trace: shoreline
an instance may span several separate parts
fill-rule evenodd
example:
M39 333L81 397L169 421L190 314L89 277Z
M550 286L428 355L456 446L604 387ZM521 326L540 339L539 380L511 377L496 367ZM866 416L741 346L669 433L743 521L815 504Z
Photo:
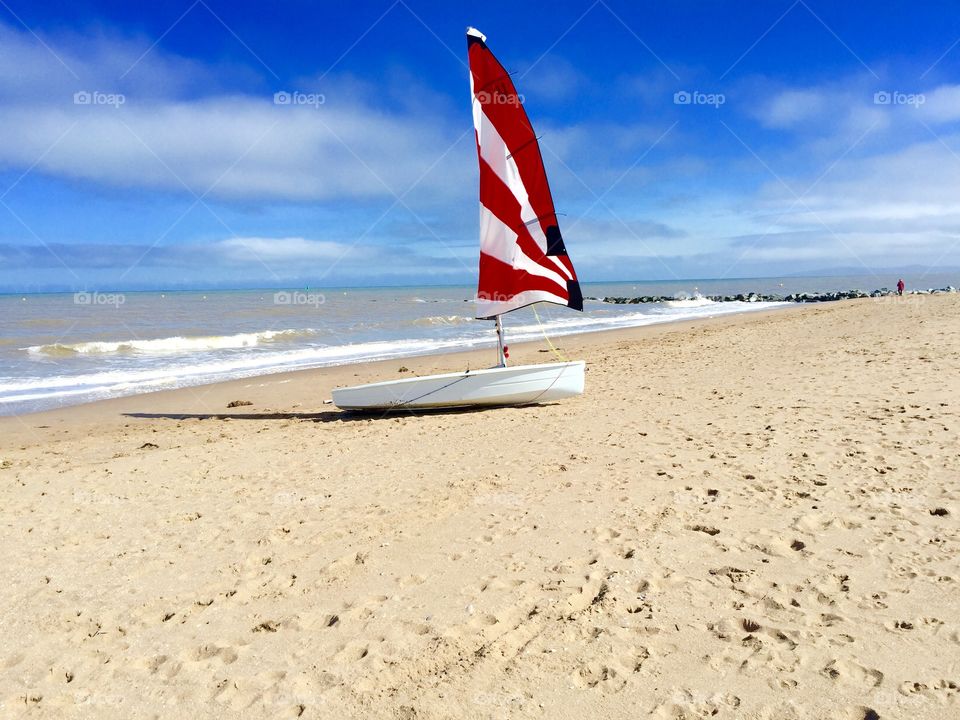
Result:
M252 413L258 404L262 412L265 399L265 389L292 382L316 382L322 390L314 399L306 398L293 404L296 409L341 412L333 405L324 403L333 388L397 378L398 366L407 367L411 375L425 375L462 370L464 365L478 368L491 366L495 345L492 340L489 347L468 349L299 369L289 369L189 386L157 390L18 414L0 416L0 432L12 436L25 425L31 428L45 430L41 423L102 422L101 414L118 420L133 412L140 412L153 401L166 412L173 413L178 403L200 408L199 412L226 414L228 410L238 414ZM701 318L677 320L633 327L623 327L552 336L551 340L558 349L570 348L571 352L588 352L595 346L622 340L634 340L688 330L701 325L716 326L759 320L772 314L812 309L813 305L785 304L777 307ZM541 339L509 343L512 364L532 364L543 362L543 357L556 358ZM243 393L257 398L255 405L228 409L225 405L233 400L247 400ZM238 397L223 401L231 392Z

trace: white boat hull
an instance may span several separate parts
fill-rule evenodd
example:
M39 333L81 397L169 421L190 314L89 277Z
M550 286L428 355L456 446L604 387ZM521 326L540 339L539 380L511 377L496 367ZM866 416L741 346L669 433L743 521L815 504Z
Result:
M337 389L332 392L333 403L343 410L374 410L449 408L458 407L520 405L548 402L583 394L585 362L581 361L495 368L410 378Z

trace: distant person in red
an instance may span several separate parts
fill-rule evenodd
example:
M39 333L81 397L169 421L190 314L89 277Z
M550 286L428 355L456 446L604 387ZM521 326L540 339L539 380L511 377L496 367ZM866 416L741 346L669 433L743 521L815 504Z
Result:
M897 291L899 296L902 296L903 292L905 288L905 284L902 278L898 280L897 285Z

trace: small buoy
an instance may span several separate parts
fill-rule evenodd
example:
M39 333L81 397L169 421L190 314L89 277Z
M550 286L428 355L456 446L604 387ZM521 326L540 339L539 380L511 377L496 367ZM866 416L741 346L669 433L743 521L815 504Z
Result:
M504 356L505 358L509 358L509 348L508 346L504 346L503 350Z

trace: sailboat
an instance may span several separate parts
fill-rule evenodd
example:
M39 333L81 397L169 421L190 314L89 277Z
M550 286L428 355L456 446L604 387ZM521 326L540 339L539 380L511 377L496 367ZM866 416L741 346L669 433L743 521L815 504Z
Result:
M473 111L480 172L480 256L475 318L494 321L497 343L497 366L486 369L425 376L335 389L332 394L334 404L345 410L381 410L516 405L540 403L576 396L583 393L585 362L578 361L516 366L508 366L509 349L505 342L502 315L538 302L556 303L582 312L583 300L577 277L564 245L537 138L511 78L486 45L486 36L474 28L466 29Z

